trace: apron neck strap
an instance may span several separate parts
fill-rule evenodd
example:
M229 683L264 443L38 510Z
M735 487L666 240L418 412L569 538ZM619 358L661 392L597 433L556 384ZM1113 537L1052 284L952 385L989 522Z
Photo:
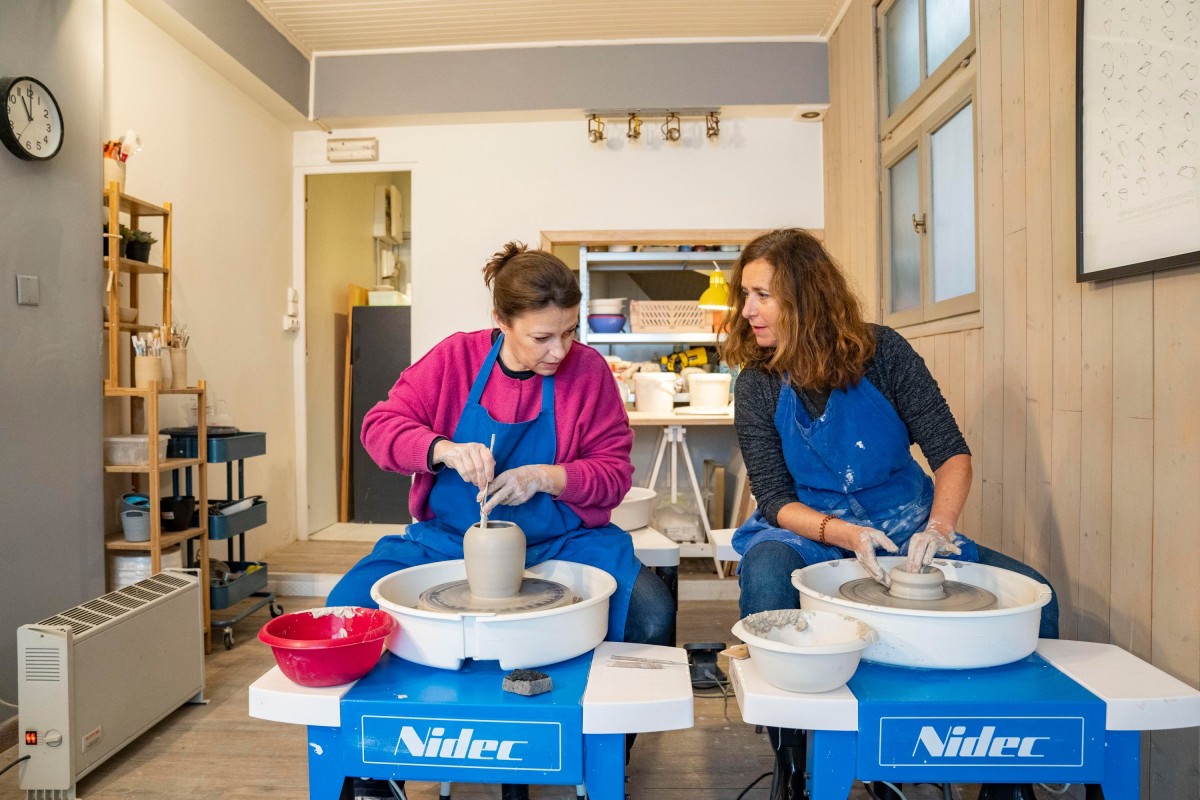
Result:
M484 390L492 371L496 364L505 335L501 332L493 344L480 370L477 374L472 384L467 403L479 404ZM554 412L554 376L542 376L542 410Z

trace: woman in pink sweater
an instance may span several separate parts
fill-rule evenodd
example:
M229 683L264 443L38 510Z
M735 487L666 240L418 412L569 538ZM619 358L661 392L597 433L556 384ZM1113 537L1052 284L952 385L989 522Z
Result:
M588 564L611 573L619 585L610 602L608 639L668 645L674 620L674 604L664 584L637 561L628 533L609 523L610 513L630 488L633 471L629 456L633 439L622 399L603 356L574 340L581 294L573 274L556 256L511 242L484 266L485 283L493 290L495 329L451 335L401 375L387 397L365 416L361 438L366 450L383 469L415 475L408 503L415 522L400 536L387 536L336 585L328 600L330 605L374 606L369 590L376 580L399 569L463 556L463 533L478 520L479 502L486 495L489 518L515 521L527 536L527 567L554 558Z

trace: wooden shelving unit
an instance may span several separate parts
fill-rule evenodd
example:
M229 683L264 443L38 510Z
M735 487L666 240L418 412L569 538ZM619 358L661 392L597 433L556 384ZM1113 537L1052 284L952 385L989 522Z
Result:
M204 651L211 651L208 561L208 481L204 458L160 458L157 445L160 429L160 401L163 396L195 396L197 405L197 431L200 454L207 447L206 388L204 380L183 389L165 388L156 380L147 388L132 387L131 367L122 381L121 361L123 352L132 365L132 335L159 330L160 324L145 324L139 307L140 275L158 276L161 280L161 326L171 325L171 283L172 213L170 204L156 205L121 193L117 182L108 184L103 195L107 215L109 248L103 263L108 275L105 299L110 320L118 320L122 294L121 276L128 278L127 294L130 306L139 310L139 322L104 322L107 352L103 394L106 403L126 400L129 404L129 427L132 432L148 435L148 463L137 465L105 465L106 481L120 482L123 489L144 492L149 499L150 537L148 541L128 541L120 530L105 531L104 544L105 551L149 553L152 575L162 569L162 552L179 545L189 552L195 539L202 588ZM163 532L160 512L162 475L199 466L195 493L198 524L181 531ZM161 218L162 265L156 265L120 257L117 234L124 215L130 227L136 229L143 218Z

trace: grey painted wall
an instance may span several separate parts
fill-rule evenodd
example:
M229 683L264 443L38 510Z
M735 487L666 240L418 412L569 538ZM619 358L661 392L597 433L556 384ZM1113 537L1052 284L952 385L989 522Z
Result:
M320 119L459 112L570 109L692 108L734 105L798 105L828 103L827 45L807 43L730 43L588 46L316 57L314 115Z
M16 628L100 594L104 587L104 553L102 542L101 306L104 285L101 256L100 148L103 81L103 5L95 0L40 0L0 3L0 74L35 76L50 88L63 110L65 133L63 149L49 164L20 161L0 146L0 591L0 697L16 702ZM40 306L16 306L15 276L22 273L40 278ZM0 719L10 716L11 710L0 707Z
M168 4L206 36L223 49L304 115L308 115L309 64L307 59L245 0L165 0Z

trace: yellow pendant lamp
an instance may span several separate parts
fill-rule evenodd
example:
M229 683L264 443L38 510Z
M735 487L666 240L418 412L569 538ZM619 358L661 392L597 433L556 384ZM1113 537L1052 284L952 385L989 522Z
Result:
M731 307L728 285L722 273L719 269L711 273L709 286L702 294L699 299L698 304L701 309L721 311L726 311Z

